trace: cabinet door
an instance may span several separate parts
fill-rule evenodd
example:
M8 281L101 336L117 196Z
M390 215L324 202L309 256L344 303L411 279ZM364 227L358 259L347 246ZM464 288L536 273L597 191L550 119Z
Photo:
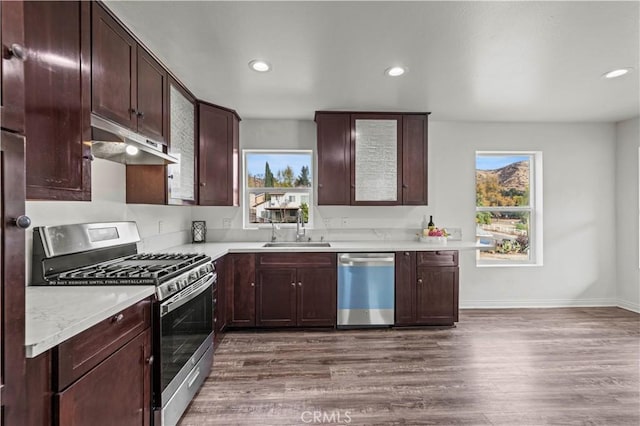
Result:
M137 59L137 45L135 41L120 24L113 19L105 9L96 2L92 2L92 111L133 130L137 130L137 117L136 113L137 97Z
M416 300L417 322L421 324L436 325L450 325L458 320L458 267L419 267L417 270L417 295Z
M196 204L196 186L197 178L196 174L197 160L196 131L196 104L194 98L174 80L169 78L169 154L180 159L180 163L167 165L168 204Z
M255 254L231 254L228 260L228 275L227 288L228 292L227 296L227 304L229 325L237 327L251 327L255 326Z
M58 425L149 425L151 400L150 395L151 378L150 373L150 329L136 337L96 367L63 391L55 395L54 405L58 414Z
M346 113L341 114L331 113L319 113L316 115L317 131L318 205L350 205L351 201L351 146L350 114Z
M0 31L2 47L2 59L0 63L1 86L0 93L0 123L2 128L22 134L24 133L24 92L25 88L24 77L24 62L27 52L24 39L23 1L1 1L0 6Z
M296 270L292 268L257 269L256 308L257 312L256 325L261 326L292 326L296 325Z
M167 71L146 51L138 45L137 50L137 126L138 132L149 137L151 139L160 142L166 141L167 123Z
M395 325L406 325L415 324L416 320L416 253L408 251L397 252L395 256Z
M297 326L336 326L337 305L336 302L337 280L336 266L329 268L297 268Z
M90 3L78 1L36 2L25 2L25 41L31 56L25 63L25 104L26 134L28 145L26 160L27 180L27 198L32 199L57 200L91 200L91 146L84 142L91 139L90 118L91 87L90 82Z
M403 115L402 150L403 163L402 174L402 204L407 205L427 205L427 195L428 165L427 158L428 154L427 131L427 115Z
M402 194L401 190L402 182L402 116L394 114L351 114L351 121L352 138L351 143L351 205L395 205L402 204Z
M2 340L0 347L2 390L2 406L0 423L6 425L26 425L27 405L25 386L25 277L25 237L24 230L14 225L14 219L25 214L25 185L24 166L25 138L13 133L2 131L0 135L0 164L1 210L2 220L0 228L0 248L1 260L0 264L1 286L0 297L2 302L0 336ZM2 2L3 7L8 2Z
M199 103L199 199L199 205L220 206L238 206L238 154L238 120L234 113L229 111L209 104Z

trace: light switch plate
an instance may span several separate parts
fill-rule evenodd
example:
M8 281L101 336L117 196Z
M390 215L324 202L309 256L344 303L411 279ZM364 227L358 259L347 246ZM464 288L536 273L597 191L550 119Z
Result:
M231 224L232 220L231 218L223 218L223 227L224 229L228 229L231 228Z

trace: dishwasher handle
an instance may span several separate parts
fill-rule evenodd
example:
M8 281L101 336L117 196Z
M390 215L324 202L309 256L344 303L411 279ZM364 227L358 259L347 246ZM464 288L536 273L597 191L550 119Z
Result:
M338 264L344 266L393 266L395 262L395 257L394 253L342 253L338 255Z

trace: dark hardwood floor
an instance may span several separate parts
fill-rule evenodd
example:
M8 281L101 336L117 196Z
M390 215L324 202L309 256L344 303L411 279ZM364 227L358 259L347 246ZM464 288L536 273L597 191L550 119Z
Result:
M640 315L618 308L563 308L548 309L462 310L457 328L445 329L385 329L346 331L312 331L236 332L227 334L216 352L213 371L183 417L181 425L385 424L484 425L640 425Z

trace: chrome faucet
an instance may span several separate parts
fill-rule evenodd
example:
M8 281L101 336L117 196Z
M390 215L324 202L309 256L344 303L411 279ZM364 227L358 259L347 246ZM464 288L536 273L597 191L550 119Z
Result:
M296 242L300 242L306 234L306 231L303 218L302 209L299 208L297 212L296 225ZM302 231L301 233L301 229L302 227Z
M277 238L276 235L276 226L274 221L270 219L269 218L269 222L270 222L272 226L271 241L271 242L275 242Z

